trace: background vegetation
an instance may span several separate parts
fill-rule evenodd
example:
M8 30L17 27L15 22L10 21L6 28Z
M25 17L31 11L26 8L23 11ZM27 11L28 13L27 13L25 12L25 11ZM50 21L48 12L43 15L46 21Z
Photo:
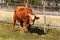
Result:
M26 0L6 0L6 2L11 3L23 3L28 1ZM28 0L30 4L39 5L41 4L42 0ZM52 2L55 3L55 4L57 7L59 2L60 4L60 0L46 0L46 5L48 5Z

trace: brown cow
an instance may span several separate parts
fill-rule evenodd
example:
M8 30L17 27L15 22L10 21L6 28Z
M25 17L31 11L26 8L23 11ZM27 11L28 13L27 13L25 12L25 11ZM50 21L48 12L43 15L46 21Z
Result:
M14 30L14 25L15 27L16 20L20 22L21 24L21 28L20 26L22 32L23 31L24 32L23 26L23 22L25 24L26 28L25 32L28 32L28 30L30 27L30 25L33 25L35 20L35 19L39 19L39 17L36 17L35 13L34 15L31 9L27 7L22 7L20 6L16 8L14 12L13 21L12 30Z

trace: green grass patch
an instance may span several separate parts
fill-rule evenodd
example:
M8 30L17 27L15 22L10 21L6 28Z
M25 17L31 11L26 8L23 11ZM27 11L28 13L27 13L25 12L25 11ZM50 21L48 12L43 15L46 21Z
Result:
M13 31L11 31L11 28L12 24L1 22L0 23L0 40L60 40L60 30L56 29L57 28L49 29L49 27L47 31L49 31L45 34L44 35L43 28L41 27L37 27L35 26L31 27L30 31L28 33L24 33L20 31L19 26L20 25L16 25L15 30ZM15 31L16 30L18 31Z

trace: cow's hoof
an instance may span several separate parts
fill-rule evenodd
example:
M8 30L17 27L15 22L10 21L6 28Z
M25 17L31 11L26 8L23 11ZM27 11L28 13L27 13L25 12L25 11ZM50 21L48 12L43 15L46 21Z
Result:
M24 29L21 29L21 32L24 32Z
M23 31L26 33L29 31L27 30Z
M24 32L24 29L19 30L22 32Z
M19 31L22 33L24 33L24 31Z
M14 31L14 29L11 29L11 31Z
M21 26L20 28L21 32L24 32L24 30Z

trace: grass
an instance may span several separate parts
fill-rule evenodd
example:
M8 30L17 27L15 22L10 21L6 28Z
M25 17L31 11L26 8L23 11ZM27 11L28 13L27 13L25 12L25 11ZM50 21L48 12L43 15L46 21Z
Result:
M28 33L24 33L20 31L19 26L20 25L16 25L15 30L13 31L11 31L11 26L12 24L1 22L0 23L0 40L60 40L60 30L56 29L57 28L51 29L46 30L49 31L45 34L44 35L43 28L41 27L37 27L35 26L31 27L30 31ZM17 31L16 32L16 30L17 30Z

